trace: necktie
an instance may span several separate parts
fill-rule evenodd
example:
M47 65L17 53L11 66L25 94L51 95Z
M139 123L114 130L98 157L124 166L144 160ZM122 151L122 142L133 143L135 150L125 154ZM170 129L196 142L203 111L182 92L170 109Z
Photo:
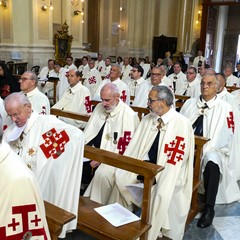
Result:
M187 88L184 92L183 95L188 95L190 85L189 87L189 83L187 86Z
M194 130L195 128L194 134L199 136L203 136L203 117L204 109L208 108L207 104L205 103L203 107L202 108L202 113L196 120L193 124L192 126Z
M134 81L134 97L136 93L137 81Z
M161 118L160 118L156 121L158 121L158 127L157 125L158 132L148 153L149 158L149 162L156 164L157 160L158 149L159 141L160 134L160 130L163 126L163 122Z

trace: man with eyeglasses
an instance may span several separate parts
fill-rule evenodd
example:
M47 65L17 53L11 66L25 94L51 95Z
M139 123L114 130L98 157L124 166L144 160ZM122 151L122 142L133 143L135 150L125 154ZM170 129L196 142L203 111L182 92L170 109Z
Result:
M184 233L185 225L190 205L192 192L193 172L194 140L193 130L188 119L180 114L172 107L174 100L174 96L172 90L167 86L162 85L158 86L154 86L149 93L148 98L148 106L150 113L143 118L129 145L124 154L125 155L149 162L153 164L164 166L164 170L156 176L156 183L153 187L152 192L150 215L150 222L152 226L148 233L148 239L154 240L159 239L167 239L161 237L167 237L171 239L182 239ZM133 208L133 203L141 208L141 203L130 194L125 185L138 183L141 178L135 174L118 169L115 175L116 179L116 184L112 192L110 203L117 201L129 209Z
M38 79L35 73L31 71L27 71L23 73L19 80L20 86L21 91L27 96L31 104L33 109L40 114L50 114L50 105L48 97L46 95L39 91L37 86L38 84Z
M32 110L31 104L26 96L22 92L10 94L5 100L5 109L7 113L11 118L13 122L4 132L4 140L10 145L14 152L18 154L33 173L39 182L41 192L44 200L48 201L64 209L77 215L81 180L84 142L84 136L81 130L71 125L65 123L54 116L50 115L39 115L36 111ZM66 230L71 230L76 229L76 221L73 221L63 227L61 238L65 237ZM22 190L24 192L24 185Z
M131 71L131 79L128 83L128 84L130 91L130 95L134 97L134 100L133 100L131 105L134 106L142 107L146 108L147 106L148 88L148 83L143 77L144 70L143 69L140 65L134 65Z
M201 161L201 171L202 185L199 189L200 193L204 193L204 202L205 206L202 214L197 223L198 228L205 228L211 226L215 213L214 208L215 204L225 204L240 200L240 193L235 174L235 159L231 158L235 155L231 152L234 151L233 144L234 134L238 134L235 128L235 121L239 121L235 117L232 106L226 102L220 99L217 95L218 86L216 75L206 74L202 77L201 84L201 96L197 98L192 98L186 101L181 109L180 113L187 117L191 121L195 135L199 135L210 139L204 146Z
M153 67L150 74L150 80L148 88L148 92L149 91L153 88L152 87L160 85L166 85L162 80L166 73L167 72L163 70L165 69L166 71L166 67L162 69L163 68L157 67Z
M200 84L200 80L201 79L197 78L197 71L195 67L192 66L188 68L186 73L187 81L187 85L184 86L180 93L182 93L179 95L184 95L189 96L194 98L198 98L200 96L201 92Z

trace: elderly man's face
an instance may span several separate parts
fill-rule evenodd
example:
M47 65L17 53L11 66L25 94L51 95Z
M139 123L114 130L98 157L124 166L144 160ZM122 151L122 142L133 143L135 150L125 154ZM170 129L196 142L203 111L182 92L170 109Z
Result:
M119 67L116 66L112 66L110 72L110 79L112 80L116 80L120 75L120 71Z
M107 88L103 88L100 94L101 95L102 103L103 106L107 113L113 112L116 107L119 101L119 97L120 97L118 93L114 93L110 90L112 89Z
M81 78L76 75L75 70L70 70L68 73L68 80L70 87L72 87L76 85L80 80L80 79Z
M163 78L162 74L163 75L160 68L153 68L151 72L151 84L154 86L156 86L160 84L161 83L161 79Z
M16 127L21 127L25 125L25 124L29 118L31 114L31 104L27 104L21 105L20 103L16 103L16 102L13 104L8 102L5 108L8 115L9 116L10 116L12 120L18 126Z
M157 91L153 90L152 89L149 93L148 103L148 107L150 111L151 115L156 116L161 116L163 113L163 106L162 99L161 101L158 97L158 95Z
M215 76L213 75L205 75L202 77L201 84L201 92L204 100L208 99L212 99L216 95L217 91L217 81Z

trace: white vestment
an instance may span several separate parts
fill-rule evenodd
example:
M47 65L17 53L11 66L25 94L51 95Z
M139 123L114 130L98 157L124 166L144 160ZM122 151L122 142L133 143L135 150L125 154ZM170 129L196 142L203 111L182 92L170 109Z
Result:
M148 89L148 82L142 77L136 80L132 79L131 79L129 83L128 84L130 91L130 95L135 97L131 105L134 106L142 107L146 108L147 106L147 101L149 92Z
M192 127L189 121L171 108L167 113L162 116L164 124L160 130L160 134L158 147L157 162L158 165L164 166L164 170L156 176L156 183L152 188L152 192L150 212L150 222L152 226L148 233L148 240L155 240L162 230L163 235L175 240L182 239L186 220L189 211L192 193L193 173L194 139ZM158 133L158 123L157 118L148 113L142 120L137 130L124 155L144 160L148 160L148 153ZM137 203L125 186L137 182L135 174L119 169L115 173L116 180L116 184L111 195L110 202L118 201L128 207L130 206L132 202Z
M192 82L187 81L188 85L187 84L186 89L184 91L185 94L183 95L189 96L192 98L198 98L201 94L201 82L199 78L195 78ZM182 95L184 94L180 94Z
M196 57L195 57L193 62L193 66L198 70L199 67L198 66L200 60L202 63L201 65L205 63L204 62L207 60L202 56L198 56Z
M230 93L234 96L239 109L240 111L240 90L236 90Z
M85 142L86 144L96 137L105 122L104 130L102 135L100 148L106 150L117 153L123 154L135 131L139 123L138 115L127 105L120 100L114 111L108 114L105 110L101 103L98 104L90 118L84 131L85 135ZM111 166L105 164L101 164L96 171L93 179L86 191L85 196L90 196L91 200L104 204L108 202L114 182L114 178L115 168Z
M230 76L226 77L226 86L231 86L240 87L240 79L232 74Z
M239 158L240 154L240 150L239 146L240 142L240 112L238 107L236 98L230 93L228 92L226 88L224 88L222 92L217 94L218 97L223 100L227 102L232 106L233 110L235 127L234 132L233 148L231 152L232 156L231 156L235 164L234 170L235 170L237 180L240 180L240 160Z
M192 98L186 101L181 109L180 113L187 117L191 121L192 125L200 115L204 114L203 123L203 136L210 139L207 143L204 144L203 149L202 159L201 166L201 173L203 174L206 165L208 161L212 161L219 166L221 176L216 200L216 204L225 204L230 203L236 201L240 199L240 192L237 183L234 171L235 164L235 160L230 157L233 144L233 138L234 120L233 111L231 105L217 97L215 99L207 102L208 108L204 109L203 113L201 108L205 104L198 98Z
M105 61L103 60L102 59L99 63L98 59L96 62L95 60L95 67L99 72L101 75L104 70L105 66Z
M54 116L50 115L40 115L36 112L33 112L22 130L22 134L18 132L19 128L14 123L5 130L4 135L4 139L9 143L12 148L24 161L29 168L31 168L39 183L41 192L45 200L78 216L78 208L82 168L82 162L84 146L84 136L82 131L61 121ZM64 226L61 237L65 237L66 230L71 230L76 228L77 220L74 220Z
M101 72L101 76L107 79L108 77L109 79L111 68L112 67L110 64L109 66L105 66L103 71Z
M48 96L49 97L53 97L53 92L54 84L51 82L47 82L46 80L50 77L57 77L57 73L52 69L53 70L49 70L47 66L45 67L43 67L38 76L39 80L38 83L38 87L41 92L45 94L46 92Z
M57 100L61 99L66 89L69 88L69 84L68 80L66 76L68 70L62 67L58 73L57 74L58 79L59 77L59 81L57 85Z
M83 83L83 85L89 89L91 95L91 99L93 97L95 93L102 81L101 75L97 69L95 68L91 68L93 69L89 69L89 70L85 76L86 78Z
M86 78L86 75L89 70L89 65L87 64L85 65L80 65L78 69L82 74L82 78Z
M70 87L67 89L65 91L62 98L51 108L54 108L69 111L70 111L82 114L90 114L91 112L91 100L90 93L89 89L84 86L83 86L81 82L78 82L74 87ZM84 128L86 124L86 122L69 118L61 117L58 118L65 122L79 128Z
M161 80L161 82L168 86L169 87L174 91L173 81L165 75Z
M123 65L122 68L121 72L122 78L121 78L124 82L124 79L129 77L132 69L132 66L128 65L127 66Z
M175 94L182 95L186 89L187 87L188 82L187 81L186 74L185 74L181 71L177 74L174 73L170 75L167 77L173 81L173 85L175 85L175 88L174 90ZM175 81L175 84L174 83Z
M65 65L64 68L69 71L70 70L78 70L75 64L72 63L69 67L69 65Z
M32 235L32 240L50 240L49 232L45 215L45 210L42 197L41 196L37 181L31 172L24 164L18 155L11 150L10 146L3 141L0 145L0 187L1 191L0 200L1 204L0 211L0 240L9 239L31 239L29 238L24 238L28 235Z
M32 106L32 109L39 113L40 114L50 114L50 105L48 97L46 95L39 91L37 87L31 91L27 93L25 93Z
M103 86L108 83L112 83L116 85L119 91L120 96L122 101L129 105L130 103L130 92L129 88L122 80L118 78L117 80L111 81L110 79L106 79L102 81L95 93L93 100L101 101L100 94L100 92Z

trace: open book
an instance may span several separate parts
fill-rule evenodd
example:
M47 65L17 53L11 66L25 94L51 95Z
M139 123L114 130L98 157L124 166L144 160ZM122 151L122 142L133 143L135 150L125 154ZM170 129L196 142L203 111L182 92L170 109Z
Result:
M93 209L96 211L109 222L114 226L117 227L130 223L136 221L140 220L140 218L131 212L127 209L122 206L118 203L113 203L115 204L112 204L100 207Z

